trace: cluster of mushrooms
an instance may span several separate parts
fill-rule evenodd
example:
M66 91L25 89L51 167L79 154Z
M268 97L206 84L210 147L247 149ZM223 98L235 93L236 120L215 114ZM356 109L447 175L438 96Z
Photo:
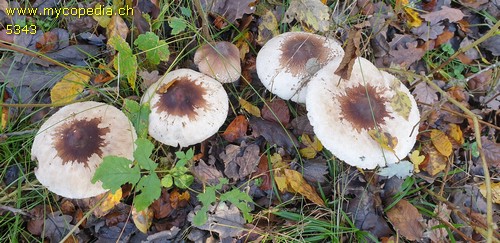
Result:
M416 140L416 132L412 129L419 122L419 114L415 101L405 86L394 76L380 71L367 60L359 57L349 80L343 80L334 74L344 54L343 50L336 40L304 32L290 32L275 37L266 43L257 56L257 73L265 87L278 96L284 99L306 104L309 119L318 138L336 157L352 165L369 169L397 162L411 150ZM133 159L134 143L137 137L135 129L123 112L112 106L100 102L86 101L65 106L48 118L35 137L32 149L32 159L39 161L35 174L40 183L56 194L69 198L88 198L106 192L101 183L90 183L94 173L105 156L111 155ZM228 112L228 97L221 83L233 82L239 79L241 70L238 48L229 42L217 42L204 45L197 50L194 60L201 72L185 69L180 69L169 72L148 88L141 99L141 103L150 105L151 112L149 118L149 135L165 145L186 147L203 141L217 132L226 119ZM368 134L374 130L396 142L389 150L384 148ZM408 114L402 116L393 102L396 98L407 100L410 105Z

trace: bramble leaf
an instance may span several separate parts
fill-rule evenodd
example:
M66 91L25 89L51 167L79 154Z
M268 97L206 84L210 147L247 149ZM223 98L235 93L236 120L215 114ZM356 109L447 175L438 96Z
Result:
M148 61L155 65L159 65L160 61L165 61L169 59L170 52L168 48L168 44L163 40L159 40L158 36L152 32L147 32L144 34L139 35L137 39L134 41L134 45L135 45L142 51L146 52L146 57Z
M141 168L148 170L152 173L154 173L154 171L157 167L157 165L154 161L150 159L150 157L154 148L154 146L148 139L142 138L138 138L135 143L136 143L137 147L134 152L134 157L136 161L137 161Z
M184 31L186 28L187 27L186 22L183 18L173 17L167 22L169 22L169 26L172 28L171 33L172 35L176 35Z
M135 196L134 201L135 208L139 211L143 210L150 206L153 202L155 200L159 198L161 194L161 184L160 180L155 172L150 174L142 177L138 183L136 189L137 191L141 190L141 193Z
M94 183L99 180L103 183L103 188L108 189L113 193L120 189L122 184L129 183L133 185L139 181L140 177L140 169L137 167L129 167L133 162L123 157L113 156L105 156L103 161L97 169L93 177L91 182Z
M123 76L127 77L129 85L135 90L136 73L137 69L137 61L136 57L132 54L132 50L125 40L119 36L115 35L108 40L108 44L112 46L116 50L119 52L117 56L114 59L113 65L115 69L120 72Z

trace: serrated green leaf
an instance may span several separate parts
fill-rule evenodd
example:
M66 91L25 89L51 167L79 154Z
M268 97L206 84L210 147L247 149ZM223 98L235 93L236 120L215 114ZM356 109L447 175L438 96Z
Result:
M186 28L187 27L186 22L183 18L173 17L167 22L169 22L169 26L172 28L171 33L172 35L176 35L184 31Z
M132 123L137 133L139 138L146 138L148 135L148 127L149 115L151 111L148 104L141 105L137 102L129 99L125 99L124 104L123 110L125 114L129 119Z
M194 156L194 152L193 148L190 148L186 153L186 158L187 160L191 160Z
M146 57L148 61L155 65L159 65L160 61L165 61L169 59L170 52L168 48L168 44L163 40L160 41L158 36L152 32L146 32L146 33L139 35L137 39L134 41L134 45L136 45L142 51L146 52Z
M116 192L123 184L128 183L135 184L139 181L140 177L140 171L138 167L129 167L133 162L123 157L113 156L107 156L103 158L103 161L97 169L92 179L92 184L99 180L103 183L103 188L108 189L112 192Z
M137 66L137 61L136 57L132 53L132 51L130 47L124 39L117 35L115 35L108 40L108 44L112 46L115 50L119 51L117 55L114 59L113 65L115 69L122 75L126 77L130 86L135 90L135 85Z
M159 198L161 194L161 184L160 180L156 174L157 173L153 173L145 176L144 175L138 183L136 189L141 191L141 193L135 196L134 201L134 205L137 211L141 211L145 209L151 205L153 201Z
M191 175L187 174L183 174L178 177L174 177L174 179L175 185L181 189L186 189L193 183L194 179L195 178Z
M193 218L193 225L196 226L201 226L205 224L207 222L208 218L207 214L209 207L208 205L204 205L199 209L201 210L197 211Z
M253 201L251 197L248 194L237 189L233 189L233 190L227 192L221 195L220 198L221 201L228 201L237 207L242 212L244 217L247 222L251 222L253 218L250 213L251 209L248 205L248 203L252 203Z
M137 147L135 151L134 152L134 157L136 161L137 161L141 168L148 170L152 173L154 173L154 171L157 167L157 165L154 161L150 159L150 157L154 148L154 146L148 139L142 138L138 138L135 143L136 143Z
M191 12L190 8L182 7L180 7L181 11L181 14L188 18L190 18L192 16L192 12Z
M174 180L173 182L173 177L170 175L168 174L164 176L161 181L161 185L166 188L169 188L173 186Z

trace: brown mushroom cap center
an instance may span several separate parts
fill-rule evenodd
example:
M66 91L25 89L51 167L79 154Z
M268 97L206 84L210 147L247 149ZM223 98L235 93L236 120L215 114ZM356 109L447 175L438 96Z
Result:
M194 83L187 77L180 77L159 88L160 91L164 87L168 87L165 91L160 94L160 99L155 105L159 112L166 112L171 115L182 117L187 115L190 120L195 119L197 114L195 109L200 108L205 108L207 105L207 101L202 97L206 94L206 90L199 84Z
M379 91L374 87L370 85L364 86L358 85L360 86L348 88L345 95L339 97L342 118L347 120L356 129L358 133L363 129L367 130L374 129L376 124L378 126L383 124L385 118L389 116L385 103L388 102L386 98L381 96Z
M280 58L280 63L282 67L287 67L294 77L302 73L306 73L311 66L322 66L327 63L330 50L322 44L324 44L325 40L318 37L305 34L295 34L286 39L281 46L282 55Z
M88 160L93 154L97 154L100 157L102 157L102 149L106 144L104 136L111 131L108 127L100 128L98 126L101 122L101 118L93 118L89 120L76 120L65 123L58 128L53 135L55 137L53 144L57 151L58 156L62 159L63 164L67 163L71 161L84 164L85 167L88 167Z

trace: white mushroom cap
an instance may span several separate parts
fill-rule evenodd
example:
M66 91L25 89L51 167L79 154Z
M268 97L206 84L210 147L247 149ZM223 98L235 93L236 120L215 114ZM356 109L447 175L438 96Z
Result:
M149 102L151 110L149 118L149 134L158 141L167 145L184 147L201 142L215 134L223 124L228 114L228 96L221 84L213 78L198 72L188 69L179 69L168 73L147 89L142 98L141 103Z
M38 166L35 170L35 174L40 183L56 194L69 198L86 198L98 195L108 190L102 189L102 182L91 183L91 179L105 156L112 155L133 159L134 143L137 136L134 128L124 113L112 106L98 102L88 101L68 105L62 108L46 120L35 137L31 151L32 159L38 161Z
M335 40L318 35L304 32L287 32L273 38L266 43L259 52L256 59L256 67L259 78L266 88L281 98L286 100L290 100L301 103L305 102L307 91L307 81L322 67L334 59L338 59L336 62L338 67L344 54L344 52L340 44Z
M239 79L241 73L240 54L238 48L234 44L224 41L220 41L212 44L208 43L201 46L196 52L194 58L194 62L199 68L200 72L214 78L222 83L229 83L234 82Z
M395 77L387 73L382 73L371 63L367 59L359 58L355 61L350 80L344 80L334 74L337 67L329 64L322 69L310 80L306 104L309 119L317 136L325 147L329 150L338 158L351 165L369 169L390 164L396 163L408 154L416 141L420 117L416 102L406 87ZM369 135L369 131L376 132L385 136L390 140L397 139L394 147L389 141L388 145L393 151L382 148L381 144Z

